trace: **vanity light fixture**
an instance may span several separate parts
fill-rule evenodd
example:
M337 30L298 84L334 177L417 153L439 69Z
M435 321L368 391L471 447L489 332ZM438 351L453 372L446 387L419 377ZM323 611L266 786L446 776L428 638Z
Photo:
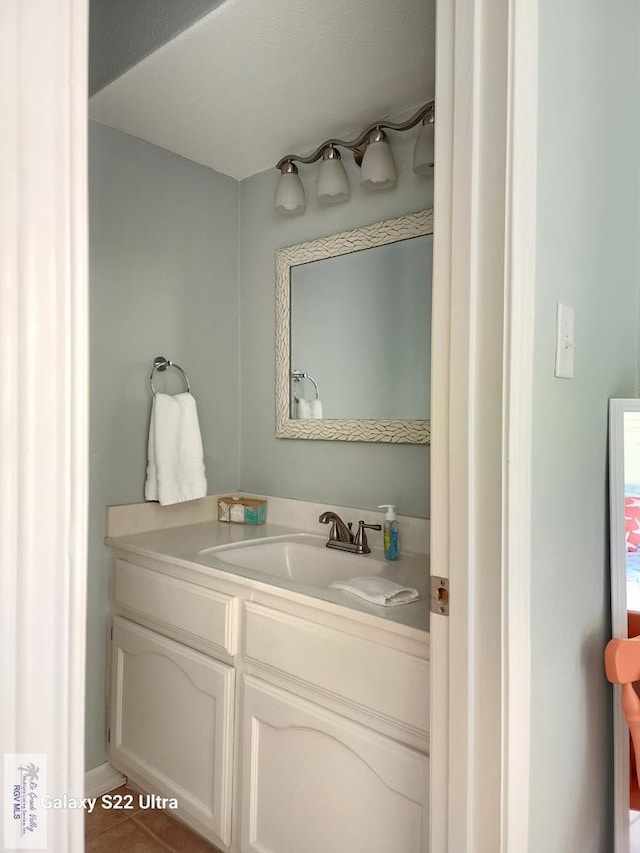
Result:
M385 189L393 187L396 183L397 173L394 159L385 133L380 128L376 128L369 134L367 146L361 163L361 186L366 189Z
M350 196L349 182L338 147L346 148L352 152L356 164L361 167L361 186L366 189L388 189L396 184L396 168L390 145L384 130L401 131L409 130L422 122L414 152L413 170L419 175L428 175L433 173L433 146L435 115L435 101L431 100L404 122L377 121L361 132L357 138L350 142L338 139L327 139L309 156L290 154L280 159L276 167L281 173L276 189L274 204L276 212L284 214L294 214L303 212L305 208L304 188L294 161L303 164L311 164L322 158L318 176L317 191L318 200L323 203L338 203L348 200Z
M323 153L318 175L317 194L318 200L324 203L339 203L350 199L350 187L346 171L342 162L340 152L333 145L329 145Z
M291 160L287 160L282 165L280 178L276 189L274 205L276 210L281 213L289 214L302 213L305 209L305 198L303 186L298 174L298 169Z
M434 167L434 133L435 115L433 111L425 116L417 139L414 151L413 170L418 174L423 175L427 175L431 174Z

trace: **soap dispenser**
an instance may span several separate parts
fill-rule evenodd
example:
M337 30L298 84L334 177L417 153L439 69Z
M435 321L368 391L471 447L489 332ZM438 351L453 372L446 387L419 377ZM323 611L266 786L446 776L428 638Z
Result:
M396 519L395 505L379 505L379 508L387 508L383 530L384 555L387 560L392 561L396 561L400 558L399 548L398 523Z

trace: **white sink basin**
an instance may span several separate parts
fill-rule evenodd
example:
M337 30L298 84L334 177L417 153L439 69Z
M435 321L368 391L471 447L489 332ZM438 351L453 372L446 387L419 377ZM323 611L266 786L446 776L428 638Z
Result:
M318 541L309 536L272 539L234 545L219 546L199 553L200 558L205 557L207 562L220 562L261 574L288 579L308 585L324 587L337 580L345 580L358 576L380 574L385 568L385 563L367 555L356 555L325 547L324 540Z

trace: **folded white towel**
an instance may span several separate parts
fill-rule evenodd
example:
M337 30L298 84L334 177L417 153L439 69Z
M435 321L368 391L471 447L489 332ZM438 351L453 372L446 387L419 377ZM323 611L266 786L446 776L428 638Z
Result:
M309 417L313 419L323 419L322 402L318 399L308 402L309 410Z
M378 605L385 606L395 606L415 601L420 597L417 590L399 585L385 578L374 576L354 577L346 581L335 581L329 585L334 588L341 589Z
M320 400L307 401L307 400L300 398L297 403L297 419L323 419L322 404Z
M161 505L174 504L207 496L207 489L202 442L195 399L189 392L173 395L157 393L153 399L149 433L147 475L145 487L145 498L149 501L159 501Z
M310 412L309 406L309 402L304 399L300 398L297 402L297 419L307 419L311 417Z

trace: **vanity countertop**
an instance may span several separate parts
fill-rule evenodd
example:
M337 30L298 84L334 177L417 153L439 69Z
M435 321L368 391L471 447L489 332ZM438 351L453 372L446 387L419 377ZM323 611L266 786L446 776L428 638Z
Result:
M267 537L295 535L308 532L282 525L268 524L255 526L208 521L207 522L144 532L130 535L105 537L106 544L123 552L181 565L192 570L267 592L276 587L287 597L309 604L313 602L324 609L344 616L344 608L348 608L356 620L369 623L381 618L390 629L403 634L413 634L417 630L422 636L429 631L430 604L429 599L429 556L425 554L402 554L398 562L386 562L386 567L380 576L418 590L420 599L412 603L391 607L372 604L342 590L302 584L287 578L272 577L222 562L223 552L199 553L205 550L220 546L263 539ZM357 560L375 559L385 561L382 551L373 547L371 555L357 556Z

